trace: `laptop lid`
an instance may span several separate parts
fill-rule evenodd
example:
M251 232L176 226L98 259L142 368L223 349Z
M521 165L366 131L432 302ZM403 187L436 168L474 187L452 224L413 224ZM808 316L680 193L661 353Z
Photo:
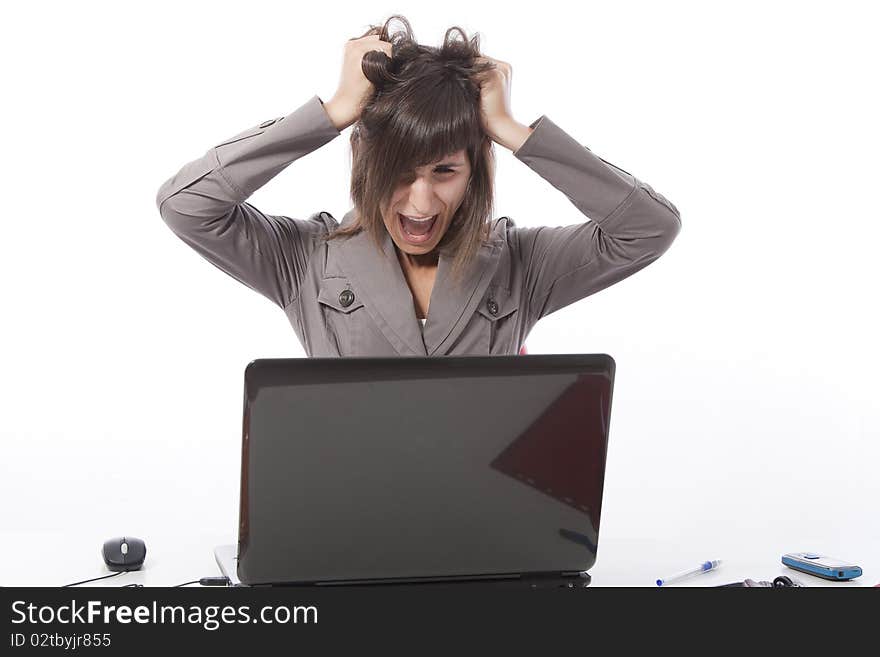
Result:
M246 367L237 577L245 584L321 584L572 575L588 570L596 560L615 361L605 354L555 354L551 355L372 358L257 359Z

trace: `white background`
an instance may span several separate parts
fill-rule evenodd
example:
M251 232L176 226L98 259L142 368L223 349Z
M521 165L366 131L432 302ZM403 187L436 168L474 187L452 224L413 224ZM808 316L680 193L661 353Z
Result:
M266 119L288 114L316 93L327 100L337 87L343 42L398 11L407 15L420 42L437 46L451 24L481 33L483 52L513 65L512 113L526 125L544 113L591 150L654 186L681 210L683 230L666 255L635 276L544 319L527 338L529 353L609 353L617 360L617 374L596 579L605 583L643 584L706 559L751 559L754 579L774 576L782 551L821 551L863 564L865 585L880 582L878 347L877 84L876 17L863 3L742 2L726 6L694 2L393 3L177 2L129 5L107 2L20 4L3 8L3 220L0 278L3 288L0 513L4 554L0 584L59 584L106 573L98 553L104 539L128 533L145 539L152 582L168 584L212 574L212 546L236 538L243 368L257 357L305 356L281 309L198 257L164 225L153 200L161 182L221 140ZM288 168L249 199L266 212L303 217L322 209L340 218L348 209L349 130ZM496 216L509 215L520 225L564 225L586 220L564 196L498 145Z

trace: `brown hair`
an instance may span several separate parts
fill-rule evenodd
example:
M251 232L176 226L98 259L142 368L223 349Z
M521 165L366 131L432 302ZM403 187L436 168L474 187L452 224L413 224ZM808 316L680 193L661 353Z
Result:
M488 237L493 204L495 162L492 141L483 128L480 111L480 88L483 76L495 64L475 61L480 56L478 33L470 39L461 27L449 27L440 48L421 45L416 42L410 24L403 16L393 15L381 26L372 26L363 36L378 34L382 40L392 43L392 57L378 51L367 52L362 59L362 70L376 90L366 100L351 134L352 163L351 198L355 207L355 219L349 227L339 227L326 236L327 240L349 236L366 229L379 249L386 231L380 208L390 200L399 181L419 167L462 149L466 150L471 166L471 177L464 197L445 234L436 247L438 252L454 257L451 276L457 280ZM403 30L390 34L389 27L394 20L402 21Z

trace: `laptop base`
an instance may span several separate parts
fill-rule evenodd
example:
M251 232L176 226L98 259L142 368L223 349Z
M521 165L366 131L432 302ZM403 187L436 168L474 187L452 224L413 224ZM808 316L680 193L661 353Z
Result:
M370 580L305 584L259 585L263 586L291 586L332 588L375 587L398 588L404 587L408 589L419 587L435 590L439 588L459 590L465 588L515 588L520 589L533 588L585 588L591 584L591 576L585 570L580 572L535 574L527 577L512 576L508 577L501 576L476 579L451 580L452 578L384 580ZM214 551L215 559L222 574L228 578L231 586L249 586L240 582L237 573L237 553L235 545L222 545L216 547Z

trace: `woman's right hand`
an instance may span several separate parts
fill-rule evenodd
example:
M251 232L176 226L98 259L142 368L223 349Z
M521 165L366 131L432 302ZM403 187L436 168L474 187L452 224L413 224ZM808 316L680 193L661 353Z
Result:
M380 40L380 35L369 35L364 37L347 41L344 48L343 62L339 85L331 100L323 105L336 128L341 131L355 122L360 115L364 100L374 91L374 86L364 75L362 67L362 59L367 52L374 51L384 52L390 59L392 55L392 43Z

